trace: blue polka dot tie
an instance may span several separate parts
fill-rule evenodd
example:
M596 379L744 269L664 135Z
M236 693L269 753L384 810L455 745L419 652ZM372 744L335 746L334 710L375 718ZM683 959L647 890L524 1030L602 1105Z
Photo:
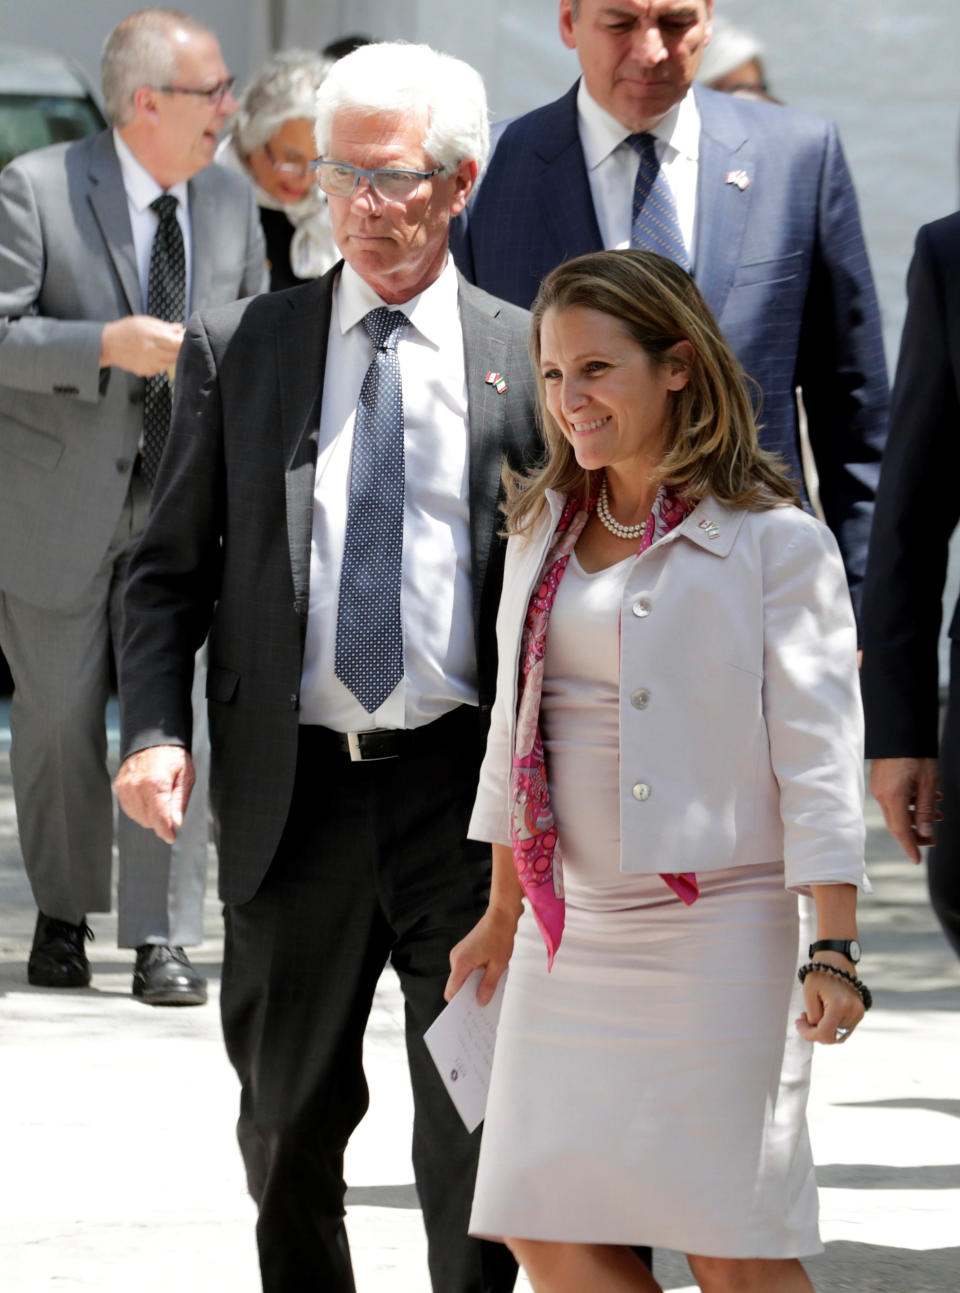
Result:
M163 194L150 204L159 219L151 253L148 284L147 313L168 322L184 323L186 304L186 280L184 242L177 216L178 198L171 194ZM145 380L143 433L141 452L141 474L149 485L153 484L169 431L172 402L171 384L167 372L162 372Z
M371 714L392 692L403 676L403 638L400 612L404 495L403 401L397 343L407 318L404 313L381 307L367 313L362 322L376 350L362 383L355 424L345 540L340 582L335 653L335 674Z
M626 141L639 155L640 161L634 191L630 244L632 248L651 250L671 259L690 273L690 261L679 226L674 198L657 158L655 137L647 132L630 135Z

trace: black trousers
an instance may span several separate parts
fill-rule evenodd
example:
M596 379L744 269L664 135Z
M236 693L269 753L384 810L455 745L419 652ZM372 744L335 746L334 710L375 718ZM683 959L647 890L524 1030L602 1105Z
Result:
M406 1041L414 1101L413 1165L427 1233L430 1271L434 1293L505 1293L513 1288L517 1267L505 1246L467 1238L480 1132L468 1137L421 1038L442 1007L450 948L470 929L486 907L490 870L489 849L466 841L465 832L477 783L479 752L475 710L464 708L432 724L436 739L400 758L356 764L334 750L324 729L301 728L295 791L284 835L264 882L251 902L227 907L221 1002L226 1048L242 1084L238 1134L250 1188L259 1208L257 1232L264 1293L353 1293L355 1288L344 1224L343 1150L369 1104L362 1064L362 1040L377 980L388 958L399 976L405 1002Z
M951 677L948 704L940 755L940 787L943 795L942 808L944 820L935 827L936 846L927 852L928 884L932 905L955 954L960 958L960 644L952 643L951 648Z

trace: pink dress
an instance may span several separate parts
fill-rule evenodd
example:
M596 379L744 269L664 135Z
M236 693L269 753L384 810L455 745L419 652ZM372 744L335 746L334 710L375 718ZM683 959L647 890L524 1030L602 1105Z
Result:
M625 875L619 871L618 753L619 617L622 587L633 558L596 574L585 574L574 553L556 595L547 642L541 715L551 797L563 851L566 909L563 939L549 976L543 939L528 910L520 922L503 1003L470 1229L472 1234L570 1241L646 1244L715 1256L788 1258L820 1251L814 1171L803 1115L804 1090L784 1095L780 1082L797 956L797 900L784 889L782 863L701 874L699 900L689 907L655 875Z

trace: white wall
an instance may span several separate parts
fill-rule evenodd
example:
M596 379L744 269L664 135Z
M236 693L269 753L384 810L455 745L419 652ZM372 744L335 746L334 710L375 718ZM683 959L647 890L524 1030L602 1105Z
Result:
M558 96L571 83L578 71L575 56L563 47L557 34L557 0L389 0L285 0L284 43L320 47L342 34L360 33L374 38L423 40L474 65L483 75L494 120L510 117Z
M0 41L46 46L77 61L95 88L99 91L99 58L104 39L117 22L139 8L146 7L147 0L0 0ZM172 7L182 8L209 25L218 34L227 64L242 82L269 51L269 0L172 0Z

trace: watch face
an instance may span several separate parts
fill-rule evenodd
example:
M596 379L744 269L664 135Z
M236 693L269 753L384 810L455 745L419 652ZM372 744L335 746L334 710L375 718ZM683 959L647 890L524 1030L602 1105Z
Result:
M847 956L855 965L861 959L861 948L858 940L827 940L821 940L810 945L809 954L813 958L818 950L825 950L836 951Z

